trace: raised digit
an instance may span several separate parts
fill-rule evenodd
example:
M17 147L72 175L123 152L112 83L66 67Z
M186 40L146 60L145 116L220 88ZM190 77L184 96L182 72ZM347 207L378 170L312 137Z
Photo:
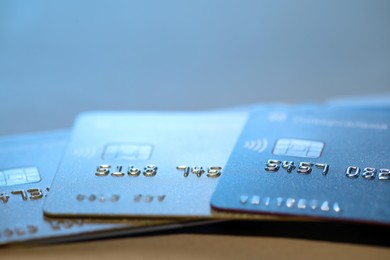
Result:
M201 177L202 174L206 172L205 171L202 166L193 166L191 172L195 174L196 174L197 177Z
M378 171L374 168L370 167L365 167L367 168L364 168L362 176L366 179L374 179L377 172Z
M390 169L385 169L383 168L379 170L379 180L390 180Z
M105 176L109 174L111 166L109 165L101 165L99 166L98 166L96 170L95 175L100 176Z
M36 188L31 188L33 189L28 189L27 191L30 195L30 197L28 197L32 200L34 200L41 199L43 196L43 194L41 190Z
M139 176L141 172L139 169L134 167L135 166L130 165L128 168L128 172L127 172L129 176Z
M221 174L222 167L216 166L211 166L208 168L208 172L206 176L212 178L216 178L220 176Z
M156 175L157 173L158 167L153 165L149 165L145 167L144 168L143 175L147 177L151 177Z
M299 165L297 172L301 174L310 174L312 170L312 167L311 167L313 164L309 162L301 162Z
M286 169L288 173L290 173L297 167L295 166L293 161L283 161L282 168Z
M273 160L268 160L265 168L266 171L275 172L279 170L280 168L281 161L277 160L275 160L271 159Z
M346 172L346 176L350 178L356 178L358 177L360 172L360 168L355 166L351 166L347 168Z

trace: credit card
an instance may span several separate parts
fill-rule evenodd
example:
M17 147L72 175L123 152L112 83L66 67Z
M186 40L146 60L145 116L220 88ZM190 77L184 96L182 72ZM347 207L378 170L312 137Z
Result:
M183 223L170 221L152 221L138 220L117 224L103 224L85 223L91 220L71 219L45 219L42 210L45 197L51 192L50 185L69 137L69 131L58 131L0 138L0 211L1 215L0 228L0 244L8 244L20 242L51 242L99 238L117 235L132 234L160 229L173 228L196 224L196 222ZM59 205L68 198L63 197L58 201Z
M75 123L71 140L55 178L50 193L44 206L45 213L50 216L132 217L136 216L151 217L207 218L211 217L210 199L216 185L223 172L223 168L238 137L247 116L246 112L89 112L79 116Z
M252 112L228 162L211 201L212 207L217 210L250 214L267 214L317 218L331 220L352 221L383 224L390 224L390 206L388 198L390 190L390 160L388 155L390 150L390 115L384 111L366 112L361 110L355 111L351 109L333 109L315 106L299 108L274 108Z
M379 110L390 109L390 93L384 93L380 95L367 95L357 96L343 97L333 98L326 100L327 106L338 108L344 108L367 109L375 109Z

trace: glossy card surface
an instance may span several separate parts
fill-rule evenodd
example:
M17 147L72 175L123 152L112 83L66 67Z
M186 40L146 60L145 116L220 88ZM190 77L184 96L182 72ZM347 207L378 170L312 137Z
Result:
M0 138L0 211L1 215L0 228L0 244L7 244L19 242L49 242L86 239L143 232L166 228L173 228L196 223L172 223L172 221L149 221L139 220L118 224L92 224L79 219L52 219L44 218L43 211L43 203L49 192L51 183L69 137L69 131L56 131L43 133ZM57 203L61 204L67 197L62 197Z
M252 112L226 166L211 202L213 209L238 213L284 215L334 220L354 221L384 224L390 224L390 164L389 153L390 149L389 114L382 111L368 112L361 110L355 111L351 109L331 109L323 107L289 108L284 107Z
M49 195L44 207L45 213L52 216L77 216L126 217L130 216L204 218L211 216L210 199L216 185L223 172L223 168L245 122L247 113L241 112L192 112L188 113L174 112L91 112L80 115L76 121L70 143L52 186L53 192Z

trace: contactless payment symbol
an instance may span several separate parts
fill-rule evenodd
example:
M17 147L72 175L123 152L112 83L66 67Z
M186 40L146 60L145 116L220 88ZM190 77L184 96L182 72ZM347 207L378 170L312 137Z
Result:
M245 148L252 151L260 153L264 151L268 146L268 140L264 138L261 139L251 140L245 142L244 144L244 148Z

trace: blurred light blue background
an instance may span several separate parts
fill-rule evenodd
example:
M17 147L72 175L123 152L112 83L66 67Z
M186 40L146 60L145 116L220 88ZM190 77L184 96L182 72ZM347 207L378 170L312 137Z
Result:
M307 0L287 1L234 1L230 0L184 1L30 1L2 0L0 4L0 114L1 120L0 135L65 127L70 127L75 116L81 111L97 109L178 110L199 110L266 102L286 102L291 103L323 101L333 97L384 93L390 91L390 0L339 0L317 1Z

